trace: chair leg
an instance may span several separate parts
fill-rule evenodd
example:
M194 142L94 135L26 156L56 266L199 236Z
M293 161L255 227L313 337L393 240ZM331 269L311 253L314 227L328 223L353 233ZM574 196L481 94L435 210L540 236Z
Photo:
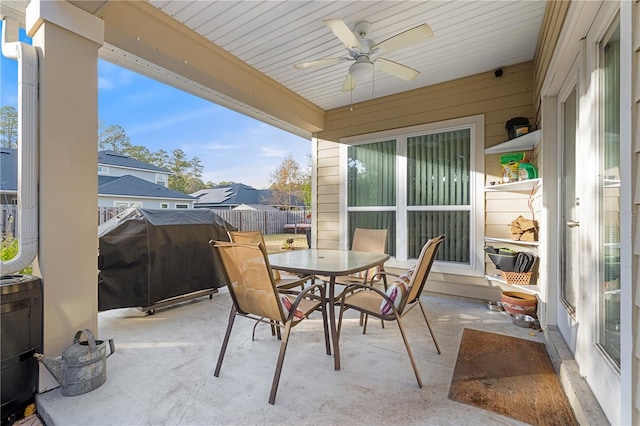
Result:
M287 347L288 339L291 331L292 321L288 321L285 327L284 334L282 337L282 341L273 381L270 395L269 399L269 403L273 405L275 403L275 399L279 382L283 363Z
M337 332L337 336L338 340L339 340L341 332L342 322L344 310L344 305L341 304L340 307L339 317L338 321Z
M398 317L397 320L398 325L409 357L411 362L412 367L414 371L419 387L422 388L423 386L421 378L414 358L409 344L406 335L402 321L400 317Z
M327 355L331 355L330 335L329 331L327 309L327 303L323 300L321 311L323 323L325 341L326 351Z
M232 306L228 323L228 325L223 342L219 355L216 368L214 374L215 377L219 377L219 374L228 343L231 331L235 320L236 312L235 306Z
M427 324L430 333L437 350L437 354L441 354L441 351L437 342L436 338L429 321L428 321L424 307L421 301L418 298L418 302L422 312L424 318Z

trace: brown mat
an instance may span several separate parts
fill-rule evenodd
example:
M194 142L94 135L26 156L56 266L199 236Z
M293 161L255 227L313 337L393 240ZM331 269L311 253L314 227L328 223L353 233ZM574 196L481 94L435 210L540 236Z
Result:
M543 343L465 328L463 334L449 393L451 399L491 411L534 425L578 425Z

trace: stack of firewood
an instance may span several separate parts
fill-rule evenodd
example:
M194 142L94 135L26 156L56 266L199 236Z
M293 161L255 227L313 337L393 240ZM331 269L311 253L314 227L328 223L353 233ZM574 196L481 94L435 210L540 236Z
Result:
M511 235L511 239L517 241L524 241L531 242L538 241L538 225L537 221L527 219L520 215L509 225L509 230Z

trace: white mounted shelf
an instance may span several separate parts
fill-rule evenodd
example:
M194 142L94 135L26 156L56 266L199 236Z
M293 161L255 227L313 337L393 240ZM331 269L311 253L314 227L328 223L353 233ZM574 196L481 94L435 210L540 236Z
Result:
M512 287L532 294L540 294L540 288L536 285L527 285L509 284L505 281L503 277L499 275L485 275L485 279L489 281L493 281L501 284L510 288Z
M515 151L530 150L534 148L538 144L541 139L542 134L540 129L510 140L485 149L484 154L493 154L511 152Z
M528 191L533 189L539 185L541 181L541 178L534 179L530 179L507 183L488 186L484 188L486 192L503 191Z
M498 242L508 244L513 244L527 246L533 246L531 247L539 246L540 243L537 241L531 242L525 241L513 240L506 238L500 238L486 237L484 238L485 242Z

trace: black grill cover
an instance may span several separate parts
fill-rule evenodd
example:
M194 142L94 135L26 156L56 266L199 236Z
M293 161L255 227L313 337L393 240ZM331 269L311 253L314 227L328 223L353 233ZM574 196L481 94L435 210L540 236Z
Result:
M209 209L178 209L174 210L160 209L155 210L131 208L111 219L99 227L98 286L98 311L127 307L147 307L164 300L202 290L222 287L228 284L218 255L209 246L209 240L229 241L227 231L236 229Z

